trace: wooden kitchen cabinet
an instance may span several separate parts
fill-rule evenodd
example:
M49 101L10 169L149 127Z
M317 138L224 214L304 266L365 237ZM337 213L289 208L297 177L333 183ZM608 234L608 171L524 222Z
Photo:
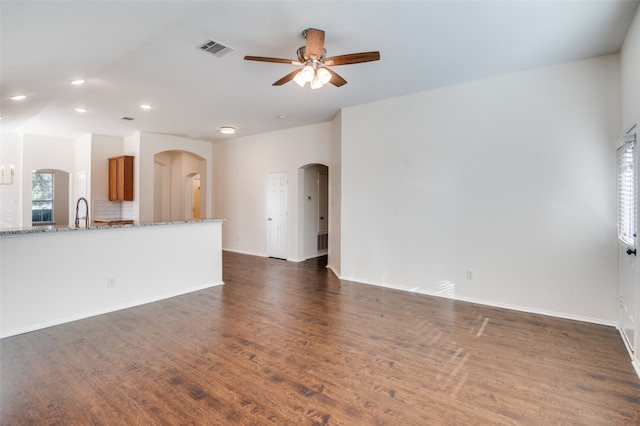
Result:
M109 201L133 201L134 198L133 169L134 156L118 156L120 157L109 158Z

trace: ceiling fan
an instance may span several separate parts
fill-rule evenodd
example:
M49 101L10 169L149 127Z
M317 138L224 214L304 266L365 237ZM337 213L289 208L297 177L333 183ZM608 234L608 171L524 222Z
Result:
M379 60L381 54L377 51L341 55L332 57L326 57L326 51L324 45L325 31L317 29L310 28L303 31L303 35L306 39L306 45L301 47L297 51L297 60L255 56L245 56L244 60L290 64L302 66L301 70L297 69L273 83L274 86L280 86L292 80L302 87L309 82L312 89L320 88L325 84L330 83L337 87L344 85L347 81L328 67L333 66L353 64Z

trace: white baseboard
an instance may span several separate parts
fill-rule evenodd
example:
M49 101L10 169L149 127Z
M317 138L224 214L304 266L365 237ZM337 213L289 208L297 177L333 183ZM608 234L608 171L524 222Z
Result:
M516 311L553 317L602 325L616 328L617 324L615 322L596 318L576 315L560 312L551 311L540 309L507 304L496 302L464 297L456 297L455 300L502 308Z
M263 257L269 257L265 255L267 254L261 253L256 253L239 250L232 249L223 247L222 250L223 251L231 252L235 253L248 255L252 256Z
M335 276L338 277L339 277L339 273L333 265L329 264L325 267L332 271Z
M436 297L440 297L472 303L522 312L578 321L595 324L616 327L617 325L614 321L610 321L598 318L575 315L567 313L551 311L523 306L508 304L494 301L465 297L456 296L450 297L443 294L437 294L415 287L400 286L389 283L369 282L361 279L340 277L340 279L364 284L371 285L404 291Z
M263 253L257 253L240 250L226 248L222 248L222 251L225 251L240 254L254 256L259 257L266 258L270 257L267 254ZM282 259L284 260L298 263L304 261L304 258L303 260L299 260L292 258L288 258L286 259Z
M636 373L639 378L640 378L640 363L637 359L633 359L632 362L632 366L633 366Z

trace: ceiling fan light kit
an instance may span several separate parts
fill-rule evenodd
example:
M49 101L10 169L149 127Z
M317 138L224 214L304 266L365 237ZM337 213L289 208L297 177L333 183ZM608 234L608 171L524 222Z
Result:
M293 79L293 81L299 85L300 87L304 87L306 83L307 82L303 79L302 74L303 73L300 72L296 73Z
M317 71L317 77L320 81L322 84L326 84L330 82L332 76L328 70L324 68L319 68Z
M316 76L310 83L311 90L312 89L317 89L322 87L323 85L321 81Z
M324 46L324 31L310 28L303 31L303 35L306 39L306 45L301 47L297 51L297 60L292 60L268 57L250 56L245 56L244 60L290 64L303 67L288 74L273 84L275 86L280 86L292 80L302 88L309 82L312 89L318 89L329 83L337 87L344 85L347 81L329 68L331 66L345 65L380 60L380 53L376 51L342 55L326 58L326 50Z
M305 82L311 82L314 78L315 74L315 70L313 66L311 65L305 65L300 72L300 74L302 78Z
M312 89L317 89L330 82L332 77L330 72L324 67L319 67L311 65L307 65L302 68L302 70L296 74L293 79L300 87L304 87L307 82L309 82Z

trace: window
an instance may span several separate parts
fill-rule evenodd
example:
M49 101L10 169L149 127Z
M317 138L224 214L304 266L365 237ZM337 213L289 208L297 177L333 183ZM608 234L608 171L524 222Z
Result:
M32 223L47 222L53 222L54 190L54 172L32 172Z
M636 183L635 134L624 137L624 144L617 150L618 174L618 236L620 241L627 246L631 248L635 248L636 242L636 208L637 204L636 199L637 194Z

